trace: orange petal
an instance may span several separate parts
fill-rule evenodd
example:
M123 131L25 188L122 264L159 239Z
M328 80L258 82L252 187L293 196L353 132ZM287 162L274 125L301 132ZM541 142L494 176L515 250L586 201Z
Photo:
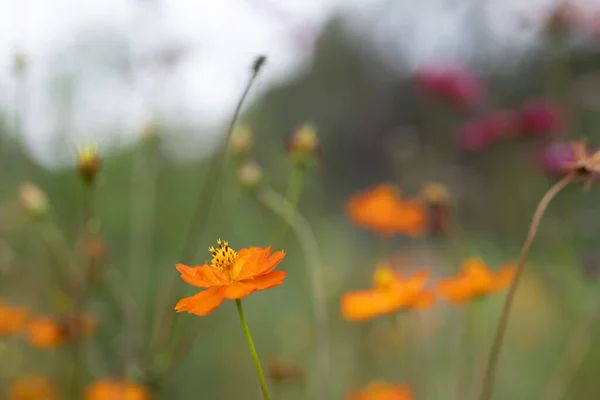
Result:
M468 258L463 264L461 270L461 274L464 279L467 280L473 289L478 294L484 294L489 293L494 277L493 273L489 269L483 260L476 258Z
M454 277L443 280L439 282L437 287L440 294L444 297L449 301L455 304L462 304L467 301L471 299L475 294L472 289L468 282L463 278L459 277Z
M249 254L260 251L263 251L263 248L256 246L251 246L249 247L240 249L237 253L237 257L240 258L247 256Z
M408 299L405 293L401 292L396 292L373 290L366 290L346 293L341 300L341 309L342 315L346 320L353 321L362 321L398 311L406 304Z
M426 213L421 203L414 200L410 200L408 201L402 201L398 203L396 213L396 221L397 231L413 236L419 236L424 233L426 225Z
M346 400L412 400L413 396L411 391L410 386L403 384L397 385L380 382L372 382L363 390L346 397Z
M213 287L200 292L193 296L184 298L179 301L175 307L176 312L186 311L189 313L201 316L207 315L216 309L221 304L224 299L220 292L220 287Z
M228 281L224 274L219 270L209 265L205 265L194 267L190 267L183 264L177 264L176 268L181 274L181 278L187 283L198 287L205 288L222 285Z
M516 272L515 265L511 264L504 264L496 274L493 280L491 289L494 291L502 290L510 284L514 278Z
M282 260L285 256L285 251L281 250L274 253L269 256L268 255L271 250L269 246L266 259L259 267L257 275L261 275L266 274L272 271Z
M406 280L401 280L402 289L407 291L411 293L416 293L421 291L425 285L431 273L427 270L421 270Z
M257 247L252 247L247 249L242 249L238 254L234 271L235 280L239 281L255 277L258 266L266 260L270 249L264 249Z
M253 292L259 290L265 290L282 284L286 275L286 271L276 271L261 275L253 279L248 279L243 281L233 282L232 284L221 287L221 292L223 296L229 299L238 299L247 296Z
M257 289L251 284L251 280L246 281L242 282L235 281L228 285L220 287L220 292L223 297L234 300L242 298L247 296Z
M415 295L411 301L411 308L418 310L423 310L431 308L435 302L435 293L431 291L424 291L416 295Z
M283 284L283 281L287 274L285 271L280 270L266 273L259 276L249 281L251 283L255 286L256 290L263 290L267 289Z
M286 254L282 251L275 252L271 256L270 253L272 248L270 246L265 249L260 249L260 251L248 252L247 256L240 259L239 258L235 268L239 268L239 275L237 276L237 280L241 281L265 274L273 270L281 261Z

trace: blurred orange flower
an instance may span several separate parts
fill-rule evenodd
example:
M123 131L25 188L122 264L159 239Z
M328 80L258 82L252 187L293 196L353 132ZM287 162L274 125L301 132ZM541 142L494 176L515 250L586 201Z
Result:
M403 309L426 309L433 305L435 298L434 293L424 289L427 280L429 275L428 271L422 271L407 279L402 278L392 269L386 265L377 267L373 279L373 289L349 292L343 295L341 301L341 313L346 320L359 322L380 316L397 312Z
M84 314L78 318L70 317L61 319L48 316L37 317L31 321L27 329L29 343L33 346L39 348L52 348L60 346L66 343L80 338L89 336L93 333L95 326L94 322L91 316Z
M146 387L132 383L106 379L102 379L93 383L88 389L86 393L85 400L149 400L151 397L150 392Z
M421 203L415 200L405 200L401 199L398 188L393 185L389 184L381 184L367 191L356 194L350 198L347 208L348 213L350 217L357 225L372 229L385 236L391 236L397 234L404 234L415 236L421 235L424 231L426 223L426 213Z
M59 400L59 395L56 386L46 377L34 375L28 375L17 379L11 386L9 392L8 400Z
M178 312L186 311L189 313L204 316L215 310L226 298L233 300L243 298L255 291L268 289L282 284L286 275L285 271L272 271L286 255L282 250L271 254L271 247L266 248L254 247L245 248L237 252L230 248L227 241L223 242L219 239L217 243L217 248L210 247L209 250L213 256L210 266L206 264L201 266L191 267L181 264L177 264L177 270L181 273L181 277L186 283L206 289L193 296L181 299L174 308Z
M403 384L392 384L381 382L374 382L369 384L366 388L359 392L354 393L346 397L346 400L413 400L412 392L409 385Z
M495 273L488 268L484 261L478 258L469 258L463 264L460 272L457 276L445 279L438 283L438 289L441 295L445 297L451 302L457 304L462 304L477 297L499 291L507 287L511 282L514 277L515 271L514 265L510 264L506 264L501 267L499 271Z
M24 308L12 306L4 303L0 299L0 335L17 333L21 331L26 327L29 316L28 310Z

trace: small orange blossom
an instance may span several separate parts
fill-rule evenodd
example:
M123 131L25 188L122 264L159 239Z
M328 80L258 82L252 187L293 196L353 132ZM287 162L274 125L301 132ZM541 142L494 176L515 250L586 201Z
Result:
M372 382L365 388L362 391L354 393L348 396L345 400L413 400L412 392L409 385L403 384L392 384L381 382Z
M469 258L463 264L460 272L457 276L445 279L438 283L438 288L441 295L445 297L451 302L457 304L462 304L477 297L499 291L507 287L511 282L514 277L515 271L514 265L510 264L504 264L496 274L488 268L484 261L478 258Z
M423 206L419 201L401 199L398 189L394 185L386 184L380 184L372 189L353 195L348 202L347 210L350 217L357 225L371 229L385 236L392 236L396 234L405 234L413 236L421 235L424 231L426 223L426 213Z
M23 330L26 326L29 316L29 312L25 308L12 306L4 303L0 299L0 334L12 334L17 333Z
M272 271L286 255L282 250L271 254L271 247L266 248L252 247L242 249L237 252L230 248L228 242L219 240L217 242L218 248L210 247L209 250L213 257L210 265L206 264L201 266L191 267L181 264L177 264L177 270L181 273L181 277L186 283L206 289L193 296L181 299L174 308L178 312L186 311L189 313L204 316L215 310L226 298L234 300L245 297L255 291L268 289L282 284L286 275L285 271Z
M341 313L346 320L358 322L384 315L394 313L404 309L425 309L431 307L434 302L434 293L423 289L429 275L428 271L422 271L407 279L402 278L392 269L385 264L377 268L373 277L373 289L350 292L344 294L341 300Z
M86 393L85 400L148 400L151 398L149 390L143 386L128 382L106 379L102 379L93 383L88 389Z
M27 329L29 342L33 347L42 348L52 348L60 346L71 341L90 336L94 330L94 322L91 316L85 314L78 317L56 318L49 316L42 316L34 318L30 323Z

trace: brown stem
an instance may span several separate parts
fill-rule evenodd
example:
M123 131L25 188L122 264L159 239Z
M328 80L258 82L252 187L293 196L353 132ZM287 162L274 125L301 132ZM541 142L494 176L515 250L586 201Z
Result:
M503 306L502 311L488 360L483 381L481 394L479 400L487 400L491 399L496 368L508 322L508 320L518 285L524 269L526 260L538 230L539 225L548 206L554 197L570 183L574 180L575 174L569 174L559 181L547 191L540 201L536 209L530 225L527 237L521 251L516 267L516 274L510 286Z

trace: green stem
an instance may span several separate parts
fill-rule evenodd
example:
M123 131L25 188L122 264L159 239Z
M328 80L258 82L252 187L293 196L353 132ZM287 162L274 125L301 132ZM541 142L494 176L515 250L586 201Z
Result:
M240 115L242 107L251 88L257 77L264 62L264 57L260 56L254 63L252 73L234 111L225 137L218 149L211 158L207 173L202 186L183 246L180 261L189 263L196 256L198 239L202 234L207 225L207 220L210 215L213 202L225 166L229 158L229 142ZM174 313L172 309L177 292L178 275L170 273L166 279L165 288L157 298L156 314L151 343L157 348L161 348L171 335L174 323Z
M304 178L306 168L305 164L297 163L292 171L287 191L285 198L289 205L286 211L282 215L282 223L279 229L276 230L277 234L272 242L274 242L283 240L289 226L290 226L296 212L299 199L302 191Z
M146 339L141 333L142 323L150 323L150 307L155 294L155 286L149 284L139 285L139 276L143 276L153 258L153 245L156 223L156 212L158 197L160 171L159 166L159 137L153 136L142 140L134 156L131 180L131 202L130 206L131 218L129 265L128 273L126 279L139 305L141 314L137 319L127 321L130 333L129 338L131 342L129 358L133 358L136 351L140 351L138 347L146 345Z
M92 280L91 278L96 267L94 257L88 253L88 242L92 237L95 232L94 223L94 203L93 199L94 193L94 188L93 184L89 184L84 187L84 224L83 228L84 240L84 261L83 274L84 278L80 285L76 286L73 293L73 300L74 308L72 314L73 321L79 332L82 315L87 301L87 292ZM84 352L82 338L79 336L73 338L72 349L72 358L73 364L71 390L74 398L80 398L84 356Z
M313 301L313 310L315 321L317 357L317 375L320 380L320 394L317 398L327 398L328 390L327 378L330 374L329 367L330 361L329 348L329 338L327 318L327 312L321 260L317 240L308 222L300 213L296 211L289 223L297 238L306 262L308 269ZM257 200L275 213L282 216L290 213L292 206L285 198L268 186L255 193Z
M261 367L259 358L254 345L245 317L242 303L240 299L236 299L236 304L240 320L251 354L253 358L259 379L264 400L268 400L270 399L265 380L263 372Z

